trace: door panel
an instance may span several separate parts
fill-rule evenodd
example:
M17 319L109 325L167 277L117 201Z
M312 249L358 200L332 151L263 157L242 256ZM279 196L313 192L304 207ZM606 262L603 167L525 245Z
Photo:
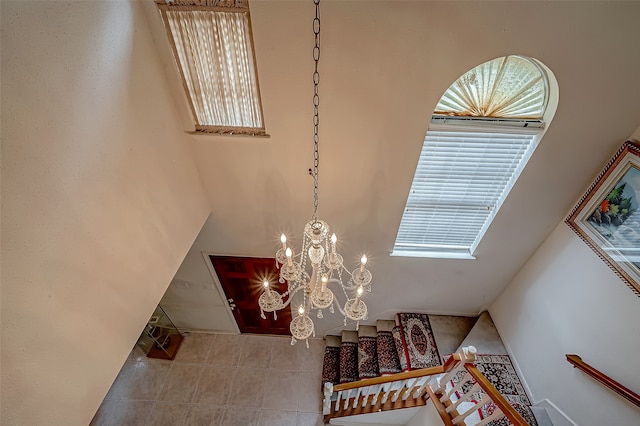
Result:
M289 307L277 312L277 321L273 317L273 313L265 313L267 320L260 318L260 309L258 305L258 299L263 290L262 284L265 278L270 282L272 289L282 293L287 290L287 283L279 284L279 273L275 266L275 259L261 258L220 256L210 255L209 258L221 284L239 328L242 333L272 334L290 335L289 326L291 319L291 311Z

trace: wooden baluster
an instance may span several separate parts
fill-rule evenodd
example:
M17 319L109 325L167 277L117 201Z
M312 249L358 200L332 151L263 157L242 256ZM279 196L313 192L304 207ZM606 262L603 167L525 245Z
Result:
M385 385L377 385L376 387L377 389L371 401L371 406L375 406L375 405L384 386Z
M345 391L344 398L344 404L343 409L346 410L347 410L349 405L349 401L351 396L354 392L356 390L352 389L351 390ZM359 389L358 390L359 392Z
M381 405L384 405L388 399L389 395L390 395L392 386L393 386L393 382L391 382L384 385L384 393L383 397L381 401Z
M335 404L335 410L336 412L340 410L340 405L341 399L343 392L344 391L338 391L337 394L337 398Z
M363 394L363 398L362 405L360 405L364 408L366 406L371 389L371 386L370 386L366 388L366 392L364 393Z
M472 397L472 396L475 392L479 392L482 388L476 383L470 390L470 391L465 394L464 394L454 403L447 407L446 412L450 413L457 409L458 406L463 402L467 400Z
M404 392L405 385L407 384L408 380L404 380L400 382L399 387L399 388L395 393L392 399L392 402L395 403L399 397L402 392Z
M412 379L407 383L406 388L402 395L402 401L406 401L410 395L418 380L419 379Z
M357 388L352 407L354 410L357 406L359 397L362 390L362 388ZM345 410L346 408L346 403L345 405Z
M477 423L476 426L484 426L495 420L497 420L503 417L504 417L504 415L500 408L496 406L494 413L481 421L481 422Z
M425 379L422 383L413 394L413 398L416 399L423 395L426 391L426 387L428 386L430 382L430 378L425 378Z
M465 383L471 379L471 375L467 372L461 380L454 386L444 394L442 400L443 402L450 401L452 395L460 389L464 384Z
M491 398L487 394L483 394L481 400L472 407L463 413L452 419L453 424L462 424L465 418L475 412L487 403L491 401Z

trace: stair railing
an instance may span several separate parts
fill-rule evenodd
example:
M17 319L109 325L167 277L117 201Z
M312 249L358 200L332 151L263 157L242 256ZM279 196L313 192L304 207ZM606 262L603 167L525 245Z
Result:
M489 404L494 403L491 407L493 411L489 416L478 421L477 425L483 426L495 420L505 417L515 426L529 426L519 413L510 405L474 364L476 349L470 346L451 356L443 365L385 376L336 385L325 383L324 390L323 413L325 424L332 418L426 405L430 397L443 421L446 426L463 425L466 418L474 413L478 413L486 405L484 412L489 412Z
M566 358L568 362L605 386L637 406L640 407L640 395L631 390L583 361L580 356L573 354L566 354Z

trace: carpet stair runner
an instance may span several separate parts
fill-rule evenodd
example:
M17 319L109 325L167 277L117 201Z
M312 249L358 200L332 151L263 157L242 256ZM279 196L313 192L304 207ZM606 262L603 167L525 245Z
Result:
M402 369L396 348L396 345L393 334L393 330L396 326L394 320L377 320L376 325L377 334L376 341L376 349L380 375L386 375L400 373Z
M343 331L342 334L340 352L340 364L339 368L340 376L340 383L345 383L359 380L358 369L358 333L355 331Z
M375 326L361 325L358 331L343 331L341 336L327 336L322 375L322 382L347 383L363 379L440 365L454 352L458 351L461 347L472 345L478 347L477 366L500 392L523 416L533 426L537 425L526 394L488 312L484 312L477 318L457 317L411 313L399 313L394 320L378 320ZM501 420L488 423L493 426L508 424ZM486 412L479 412L478 417L483 418L491 414Z

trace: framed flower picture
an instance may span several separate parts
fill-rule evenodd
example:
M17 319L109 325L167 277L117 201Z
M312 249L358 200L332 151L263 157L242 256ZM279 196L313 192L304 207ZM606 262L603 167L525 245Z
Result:
M626 141L619 149L574 208L565 221L578 235L581 239L595 251L636 294L640 296L640 143L636 141Z

